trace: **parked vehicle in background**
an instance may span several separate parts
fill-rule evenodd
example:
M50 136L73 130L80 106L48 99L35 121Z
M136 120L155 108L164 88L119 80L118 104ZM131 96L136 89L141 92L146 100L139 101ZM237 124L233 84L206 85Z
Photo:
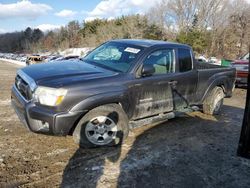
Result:
M51 55L47 57L45 61L46 62L51 62L55 61L63 56L59 55Z
M26 58L27 59L25 54L17 53L18 54L10 53L0 53L0 58L5 59L14 60L22 62L26 62Z
M148 124L168 120L181 114L198 110L200 106L204 113L214 115L220 112L224 97L231 97L235 79L235 69L230 67L223 67L211 64L198 63L194 58L193 52L190 46L162 41L144 40L124 40L107 41L80 60L71 59L61 63L60 61L51 63L38 64L26 67L18 71L12 90L11 98L12 104L21 121L33 132L54 135L73 135L74 140L82 147L91 147L120 144L127 136L130 129Z
M227 66L225 67L231 66L231 65L233 61L229 59L221 59L221 66Z
M249 62L249 53L246 54L237 60L234 61L231 66L235 68L236 68L236 73L237 71L236 78L236 86L242 86L247 85L248 76Z
M197 61L200 63L206 63L208 62L203 59L198 58Z
M211 57L208 59L208 63L219 65L220 65L220 64L219 60L215 57Z
M209 61L202 55L200 55L197 59L198 62L203 63L207 63Z
M33 56L28 56L26 60L26 64L27 66L30 65L40 63L44 61L45 59L45 57L38 55L31 55Z
M249 53L247 53L241 57L240 60L249 60Z

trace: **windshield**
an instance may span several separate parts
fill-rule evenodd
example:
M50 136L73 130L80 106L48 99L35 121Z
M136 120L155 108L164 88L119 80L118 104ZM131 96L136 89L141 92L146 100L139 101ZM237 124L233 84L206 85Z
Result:
M105 68L120 72L127 72L132 65L134 60L136 59L143 49L142 47L135 46L133 45L125 44L117 42L109 42L100 46L94 50L83 59L88 63L96 65Z

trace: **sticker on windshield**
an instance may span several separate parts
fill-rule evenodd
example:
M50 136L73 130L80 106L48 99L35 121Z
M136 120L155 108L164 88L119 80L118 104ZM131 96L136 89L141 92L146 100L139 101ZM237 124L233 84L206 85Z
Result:
M132 53L136 54L141 50L139 49L134 48L128 47L123 51Z

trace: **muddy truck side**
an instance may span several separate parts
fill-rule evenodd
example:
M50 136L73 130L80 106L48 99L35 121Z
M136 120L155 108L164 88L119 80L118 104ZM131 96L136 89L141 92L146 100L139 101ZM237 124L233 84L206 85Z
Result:
M44 134L65 136L72 135L77 144L81 147L93 147L120 144L127 136L129 131L133 128L156 122L165 121L184 113L200 110L207 114L218 114L223 104L223 97L232 97L236 71L232 68L206 64L200 64L195 61L192 49L186 45L161 41L145 40L124 40L113 40L105 43L95 49L86 56L79 60L65 61L32 65L18 70L12 90L11 99L13 107L23 124L31 131Z

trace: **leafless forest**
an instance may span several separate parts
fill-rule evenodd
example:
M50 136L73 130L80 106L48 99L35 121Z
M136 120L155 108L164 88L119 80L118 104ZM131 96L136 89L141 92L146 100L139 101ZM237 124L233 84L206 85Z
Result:
M125 38L142 38L174 41L191 45L197 54L204 54L208 56L215 56L228 59L235 59L248 51L250 36L250 5L244 0L164 0L153 7L144 15L129 15L109 20L105 19L96 19L88 22L82 21L71 21L65 26L57 30L44 33L38 29L34 29L28 28L23 31L12 33L0 34L0 52L20 52L29 53L33 52L54 51L61 49L76 47L93 47L110 39Z

